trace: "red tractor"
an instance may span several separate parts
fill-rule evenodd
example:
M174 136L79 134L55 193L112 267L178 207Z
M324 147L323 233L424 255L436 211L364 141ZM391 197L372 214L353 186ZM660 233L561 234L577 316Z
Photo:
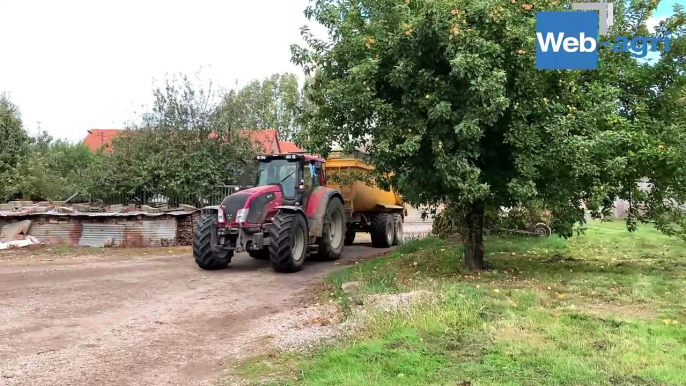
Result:
M203 269L212 270L227 268L235 252L247 251L254 259L270 260L276 272L298 272L309 255L315 255L324 260L336 260L341 257L346 233L346 222L343 197L339 191L325 187L324 159L301 154L258 155L255 183L253 187L238 191L225 198L219 206L203 208L203 213L194 236L193 253L197 265Z

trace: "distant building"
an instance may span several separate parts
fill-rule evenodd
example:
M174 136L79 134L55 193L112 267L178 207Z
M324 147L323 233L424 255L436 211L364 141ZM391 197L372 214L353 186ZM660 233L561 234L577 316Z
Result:
M94 152L105 146L110 144L110 143L119 133L124 131L119 129L92 129L88 130L88 134L82 142L84 144L90 148Z
M282 141L278 138L278 134L277 130L270 129L260 130L255 130L244 129L238 130L238 134L247 136L256 147L262 152L270 154L304 152L304 150L298 147L295 143L287 141ZM94 152L103 147L110 144L113 139L120 133L124 131L120 129L90 129L88 134L82 142L90 148ZM216 133L211 133L210 137L216 137Z

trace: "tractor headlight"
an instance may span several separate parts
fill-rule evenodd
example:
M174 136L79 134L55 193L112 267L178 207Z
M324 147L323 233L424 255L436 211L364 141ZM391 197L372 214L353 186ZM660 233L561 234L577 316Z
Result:
M249 212L249 208L246 208L238 210L236 218L236 220L238 223L242 223L246 222L247 217Z
M217 214L218 214L217 222L220 224L224 224L226 221L225 217L224 208L222 207L220 207Z

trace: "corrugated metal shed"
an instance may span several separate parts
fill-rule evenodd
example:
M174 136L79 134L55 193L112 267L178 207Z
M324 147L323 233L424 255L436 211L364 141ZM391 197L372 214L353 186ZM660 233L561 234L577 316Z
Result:
M29 230L29 235L35 237L42 242L54 245L78 245L78 241L81 235L81 222L48 223L33 221ZM4 225L1 222L0 225Z
M113 215L109 213L85 214L78 216L71 214L53 214L39 213L22 216L0 217L0 226L20 219L27 219L33 221L28 233L46 244L100 247L109 246L135 247L176 245L178 218L183 215L192 216L193 212L178 212L154 214L150 216L146 213L139 213L122 213Z
M140 211L118 213L114 212L101 212L87 213L83 212L67 213L54 212L32 213L25 211L0 211L0 217L21 217L42 216L65 217L139 217L137 216L146 217L177 216L189 215L193 213L188 211L172 211L168 212L152 213Z

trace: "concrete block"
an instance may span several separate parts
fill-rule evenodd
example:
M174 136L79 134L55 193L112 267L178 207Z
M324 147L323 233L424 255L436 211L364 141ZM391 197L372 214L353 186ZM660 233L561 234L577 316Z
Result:
M74 211L74 209L70 207L59 207L58 211L61 213L73 213Z
M33 209L35 213L44 213L48 211L48 208L44 206L37 206L33 208Z
M180 208L185 211L192 212L196 210L197 210L197 208L193 206L189 205L182 204L181 203Z
M120 213L124 210L124 206L120 204L116 204L110 206L107 211L109 212Z
M74 205L73 206L74 210L80 212L89 212L90 205L80 204L76 204Z
M0 211L11 211L15 209L15 206L11 204L0 204Z
M160 213L160 209L151 207L151 206L146 205L142 205L141 207L141 211L149 213Z

